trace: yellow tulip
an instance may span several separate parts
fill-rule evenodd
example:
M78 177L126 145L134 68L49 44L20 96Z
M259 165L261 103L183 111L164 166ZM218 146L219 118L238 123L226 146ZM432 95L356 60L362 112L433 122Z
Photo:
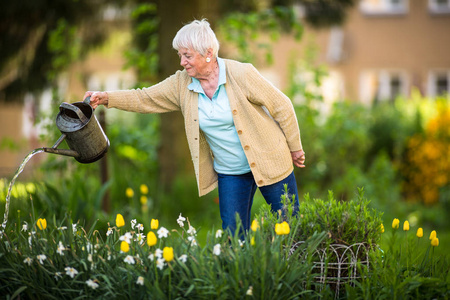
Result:
M250 243L253 247L255 244L255 237L252 237Z
M39 218L36 223L37 223L38 228L41 230L45 230L47 227L47 222L45 218Z
M126 241L122 241L121 244L120 248L122 252L127 253L130 249L129 245Z
M385 231L384 225L382 224L381 223L380 228L381 233L384 233Z
M435 238L436 238L436 232L437 231L433 230L430 235L429 239L432 240Z
M434 248L435 247L439 246L439 239L436 237L435 237L431 240L431 244Z
M151 229L158 229L159 225L159 223L158 219L152 219L151 222Z
M259 224L257 220L255 220L257 219L253 220L251 227L251 230L255 232L258 230L259 226Z
M143 184L140 185L140 190L142 194L146 194L148 193L148 189L147 185Z
M286 235L290 233L290 228L288 223L284 221L285 222L279 223L278 222L275 226L275 231L277 235Z
M422 238L423 236L423 229L422 228L418 228L416 235L418 238Z
M410 223L406 220L403 225L403 230L405 231L409 231L410 227L409 224Z
M145 196L141 196L140 199L140 203L143 205L147 204L148 200L149 199Z
M163 258L168 262L172 261L174 257L173 250L173 248L171 247L164 247L163 252Z
M147 238L147 242L148 246L152 246L156 245L157 241L157 237L156 237L155 233L150 231L149 233L148 231Z
M126 190L126 195L128 198L132 198L134 196L134 192L132 188L128 187Z
M121 227L125 225L125 222L123 216L121 214L117 214L116 219L116 225L117 227Z
M399 219L395 218L394 219L392 223L392 228L394 229L398 229L399 227Z

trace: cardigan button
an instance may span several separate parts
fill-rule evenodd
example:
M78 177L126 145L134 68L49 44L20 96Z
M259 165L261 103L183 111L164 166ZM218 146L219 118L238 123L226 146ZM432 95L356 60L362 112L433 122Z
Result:
M245 150L249 150L250 148L251 147L247 145L245 146L244 147Z
M240 135L242 135L243 131L242 133L242 130L238 130L237 133Z
M262 185L263 184L263 180L260 180L259 179L258 184Z
M233 110L233 114L236 115L237 115L238 111L237 110Z
M251 163L250 167L253 168L257 165L253 162L254 163Z

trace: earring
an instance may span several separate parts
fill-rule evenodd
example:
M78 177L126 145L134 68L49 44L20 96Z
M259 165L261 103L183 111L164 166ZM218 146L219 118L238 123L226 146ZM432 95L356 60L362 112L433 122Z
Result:
M208 57L206 59L207 64L208 63L212 60Z

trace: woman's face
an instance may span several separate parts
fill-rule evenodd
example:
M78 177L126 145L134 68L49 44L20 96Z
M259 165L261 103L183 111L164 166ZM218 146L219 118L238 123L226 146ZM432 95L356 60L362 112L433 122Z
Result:
M206 57L204 57L197 52L191 49L184 48L180 48L178 52L180 59L180 64L186 71L189 76L199 79L200 78L204 78L207 74L208 68L208 64L206 61Z

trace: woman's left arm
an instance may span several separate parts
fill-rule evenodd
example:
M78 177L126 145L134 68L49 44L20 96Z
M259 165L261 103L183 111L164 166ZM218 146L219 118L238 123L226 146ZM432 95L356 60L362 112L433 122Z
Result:
M297 151L291 152L291 154L294 165L300 168L304 168L305 166L305 152L302 150Z
M304 155L303 148L301 143L300 134L298 123L293 105L290 99L271 83L262 76L257 69L250 64L247 64L246 73L245 77L247 82L246 86L248 95L247 96L248 100L255 104L266 107L267 110L273 118L280 126L286 138L295 165L300 167L304 166Z

